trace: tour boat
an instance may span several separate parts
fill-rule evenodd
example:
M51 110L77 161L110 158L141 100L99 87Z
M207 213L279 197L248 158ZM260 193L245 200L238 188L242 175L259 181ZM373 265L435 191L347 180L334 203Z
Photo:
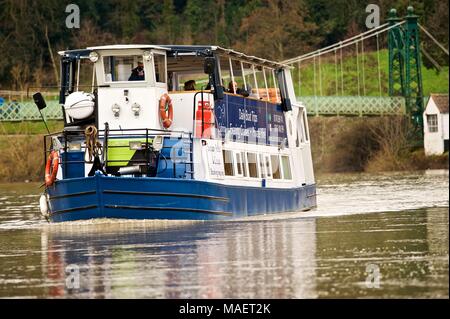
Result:
M221 220L276 213L304 211L316 207L316 189L312 161L306 109L296 98L289 66L216 46L147 45L111 45L59 52L61 59L61 84L60 99L64 120L64 128L62 132L47 135L44 140L46 168L45 175L45 191L40 199L40 210L49 221L58 222L104 218L121 219L208 220ZM46 107L42 94L36 92L34 99L39 109Z

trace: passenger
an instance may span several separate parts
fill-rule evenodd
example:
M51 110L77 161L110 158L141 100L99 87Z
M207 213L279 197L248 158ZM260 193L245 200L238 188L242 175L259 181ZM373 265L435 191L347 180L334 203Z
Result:
M145 79L144 66L142 61L138 61L138 66L132 70L132 73L128 80L129 81L144 81Z
M190 80L186 82L185 82L184 86L184 90L187 91L194 91L196 90L195 85L196 87L196 83L195 80Z
M248 97L249 95L249 94L245 89L239 88L237 87L237 83L235 82L230 82L228 87L228 91L229 93L233 93L244 96L244 97Z

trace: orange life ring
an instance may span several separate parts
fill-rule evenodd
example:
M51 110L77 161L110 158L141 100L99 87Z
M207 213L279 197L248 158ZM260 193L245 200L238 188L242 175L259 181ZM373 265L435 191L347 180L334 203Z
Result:
M159 112L161 121L163 126L167 129L172 125L173 119L173 107L172 100L168 94L164 93L161 97L159 104Z
M51 151L51 152L48 157L45 169L45 185L48 187L54 184L58 170L59 162L59 156L57 151Z

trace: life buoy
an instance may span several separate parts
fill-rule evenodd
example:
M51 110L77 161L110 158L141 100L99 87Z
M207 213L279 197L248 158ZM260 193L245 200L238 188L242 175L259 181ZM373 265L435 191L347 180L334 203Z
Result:
M57 151L51 151L51 152L48 157L45 169L45 185L48 187L54 184L58 170L59 164L59 156Z
M173 107L172 100L169 95L166 93L161 96L161 97L159 105L159 109L160 119L164 128L168 129L172 124L173 120Z

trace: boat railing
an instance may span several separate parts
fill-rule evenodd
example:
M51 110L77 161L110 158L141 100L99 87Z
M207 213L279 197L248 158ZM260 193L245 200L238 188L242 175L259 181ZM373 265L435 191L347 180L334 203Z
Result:
M52 150L60 150L60 164L64 172L68 172L68 168L80 165L91 164L95 166L100 163L104 173L115 176L122 175L116 170L121 167L139 167L141 171L123 175L130 175L154 177L158 170L159 161L164 161L163 171L172 172L169 177L166 172L165 177L192 179L194 174L193 155L193 136L191 132L171 130L151 129L147 128L141 129L109 129L107 124L104 129L96 132L95 140L87 147L85 130L76 128L65 129L64 131L45 135L44 140L44 150L45 164ZM131 150L140 152L138 158L121 155L127 153ZM159 145L155 145L156 138L160 138ZM98 145L97 149L92 149L92 144ZM93 156L88 155L90 150Z

